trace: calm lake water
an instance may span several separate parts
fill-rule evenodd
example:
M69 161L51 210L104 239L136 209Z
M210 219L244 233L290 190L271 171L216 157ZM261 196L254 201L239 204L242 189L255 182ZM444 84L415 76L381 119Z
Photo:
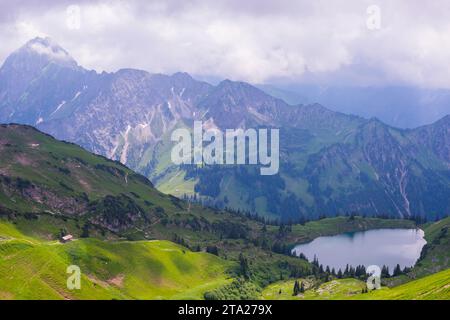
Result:
M293 250L297 255L303 253L311 262L316 254L320 264L332 268L345 270L346 263L353 266L362 265L366 266L373 265L377 265L381 267L387 264L391 273L398 263L403 268L413 266L420 255L422 247L426 244L423 231L419 229L379 229L352 233L346 233L334 236L320 237L309 243L297 245Z

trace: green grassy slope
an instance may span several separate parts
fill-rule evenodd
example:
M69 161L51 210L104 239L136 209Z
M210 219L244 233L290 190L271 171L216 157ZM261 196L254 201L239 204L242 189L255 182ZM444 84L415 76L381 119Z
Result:
M348 298L352 295L361 293L361 290L365 287L365 283L359 280L348 278L350 279L343 279L333 280L316 286L314 279L296 279L300 282L303 282L306 290L305 292L297 295L298 296L293 296L293 291L295 280L283 281L275 283L265 288L260 298L267 300L303 300L301 299L310 300L340 300Z
M450 216L437 222L427 224L423 228L425 232L425 238L427 241L420 258L413 271L413 276L418 277L450 268L450 234L449 230L450 226Z
M168 241L103 241L95 239L83 239L64 244L54 241L43 241L25 236L11 224L0 222L0 299L201 299L206 291L225 284L229 282L226 271L233 263L207 253L195 253ZM70 265L78 265L82 273L81 290L68 290L66 284L68 275L65 269Z
M261 295L261 299L270 300L339 300L356 299L379 300L404 300L429 299L450 300L450 269L421 278L393 288L383 287L379 290L372 291L368 293L361 293L366 286L364 281L353 279L337 279L322 284L317 287L310 288L311 283L311 279L297 279L303 281L307 290L302 294L293 297L293 289L295 280L284 281L275 283L265 288Z
M411 221L374 219L355 217L338 217L287 227L269 225L233 212L212 210L188 203L161 193L152 187L149 181L120 164L89 153L75 145L58 141L30 127L15 125L0 125L0 240L4 256L0 281L4 281L3 297L24 298L54 297L81 298L138 298L201 297L203 291L213 292L217 288L226 288L225 274L237 279L240 274L238 263L241 252L248 261L250 286L243 286L254 292L281 278L287 279L300 270L302 274L310 274L313 268L307 261L284 255L293 244L311 240L318 236L380 228L409 228L415 226ZM85 271L86 291L68 293L61 289L67 264L77 262ZM185 250L182 256L195 257L191 265L181 258L173 258L180 263L174 268L169 256L154 254L162 244L170 246L159 250L164 253L173 249L179 253ZM64 245L54 243L62 229L81 240ZM191 253L188 249L204 251L211 246L217 247L219 258L200 259L204 254ZM163 242L141 242L154 239L176 241L185 247ZM186 282L179 271L186 268L193 270L193 276L186 275ZM26 282L30 274L36 274L32 279L35 290ZM211 267L214 274L195 274ZM14 270L11 258L20 268ZM24 254L33 258L29 261L24 258ZM152 279L162 279L156 285ZM120 283L124 286L119 288L113 283ZM231 262L223 266L224 259ZM55 275L51 270L59 270ZM141 270L140 265L148 266Z
M103 209L107 202L115 201L124 206L131 212L134 225L160 218L162 212L161 208L173 212L177 207L171 203L170 198L155 190L148 180L120 164L92 154L75 145L58 141L49 136L42 133L31 127L15 125L0 125L0 201L1 207L20 212L45 212L53 214L77 216L88 213L103 213L103 219L96 222L111 229L122 229L127 225L127 221L123 221L118 225L116 216L106 214Z
M357 295L353 298L358 299L382 300L384 299L395 300L399 299L406 300L431 300L435 299L442 300L450 300L450 269L436 273L407 283L393 288L382 287L384 288L364 294Z

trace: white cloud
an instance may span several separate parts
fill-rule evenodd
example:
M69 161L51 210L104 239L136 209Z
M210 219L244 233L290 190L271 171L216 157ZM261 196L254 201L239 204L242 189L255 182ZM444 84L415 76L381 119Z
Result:
M72 59L71 58L68 54L68 53L58 48L53 48L42 45L44 44L38 43L33 43L30 47L30 49L34 50L36 52L41 55L45 55L51 58L52 59L68 61Z
M114 71L120 68L131 67L166 73L185 71L194 74L254 82L264 82L275 78L300 80L306 76L313 74L324 81L384 84L388 83L450 88L450 19L450 5L447 1L439 0L423 5L420 0L374 1L343 0L331 1L236 1L174 1L100 1L96 3L80 2L81 14L81 28L75 31L66 27L66 6L45 5L45 9L37 10L35 6L17 8L14 19L0 22L0 60L34 35L46 34L61 44L81 65L98 70ZM381 8L381 30L370 30L366 28L367 7L374 4Z

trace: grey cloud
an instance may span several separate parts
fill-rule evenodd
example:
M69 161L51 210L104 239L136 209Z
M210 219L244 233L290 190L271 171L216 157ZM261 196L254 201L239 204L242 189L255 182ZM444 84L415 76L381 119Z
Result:
M126 67L133 67L155 72L186 71L197 75L257 82L266 82L272 79L285 79L295 81L313 81L358 84L407 84L436 87L450 87L450 59L450 5L448 1L438 0L425 4L418 0L377 1L341 0L332 1L250 0L235 0L203 1L199 0L137 1L42 1L0 1L0 61L31 37L38 35L48 35L68 50L81 65L98 70L112 71ZM68 5L79 5L81 9L81 30L71 30L66 27L66 9ZM366 28L367 7L375 3L380 7L382 29L373 31Z

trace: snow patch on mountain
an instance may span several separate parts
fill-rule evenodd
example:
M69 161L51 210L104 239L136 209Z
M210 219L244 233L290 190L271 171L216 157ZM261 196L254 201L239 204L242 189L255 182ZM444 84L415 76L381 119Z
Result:
M131 131L131 127L132 126L128 125L126 130L124 134L123 135L124 140L124 144L121 155L120 160L121 163L126 164L127 160L127 156L129 145L129 138L128 140L130 129Z
M81 92L82 91L78 91L72 99L71 101L74 101L75 100L80 96Z
M56 108L51 114L50 116L54 115L55 113L59 111L62 106L66 104L66 102L64 99Z

